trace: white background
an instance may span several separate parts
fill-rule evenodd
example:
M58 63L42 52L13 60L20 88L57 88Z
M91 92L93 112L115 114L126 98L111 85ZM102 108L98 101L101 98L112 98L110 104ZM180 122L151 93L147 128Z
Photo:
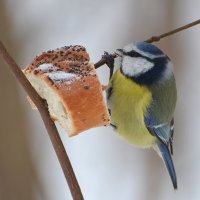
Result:
M60 133L81 187L85 200L166 200L170 199L177 200L200 200L200 186L200 147L200 116L200 80L199 76L200 70L200 25L193 28L162 40L157 45L167 53L174 63L178 92L178 102L175 117L174 160L178 178L178 191L174 191L168 175L161 160L153 150L143 150L132 147L116 135L111 128L98 128L87 131L74 138L69 138L65 132L59 128ZM128 43L146 39L153 35L163 33L177 27L198 19L199 15L200 2L196 0L178 0L174 1L154 0L113 0L107 1L87 0L83 1L79 0L0 0L0 37L13 57L22 68L28 64L35 56L43 51L67 45L76 44L84 45L89 52L93 62L98 61L105 50L111 52L115 49L122 47ZM72 199L61 169L39 114L31 109L26 99L25 93L9 72L7 66L0 61L0 109L1 113L0 120L0 200L68 200ZM103 66L98 72L103 85L108 82L108 70Z

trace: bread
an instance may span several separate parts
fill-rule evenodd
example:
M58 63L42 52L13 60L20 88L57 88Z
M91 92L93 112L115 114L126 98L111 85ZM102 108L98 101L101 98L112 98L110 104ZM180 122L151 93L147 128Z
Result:
M102 94L102 88L93 64L89 62L89 56L84 47L78 45L74 46L70 46L59 48L55 50L44 52L33 60L23 71L26 76L32 85L43 99L46 99L51 118L56 121L58 121L63 128L68 132L69 136L73 136L92 127L105 126L109 125L109 115Z

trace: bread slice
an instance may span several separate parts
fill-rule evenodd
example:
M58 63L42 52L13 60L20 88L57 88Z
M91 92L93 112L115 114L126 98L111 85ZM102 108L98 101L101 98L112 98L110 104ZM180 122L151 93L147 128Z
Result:
M32 85L41 97L47 101L50 115L54 121L58 121L63 128L68 132L69 136L73 136L92 127L106 126L110 123L108 111L102 95L102 88L93 64L89 62L89 56L84 47L78 45L74 46L70 46L59 48L55 50L45 52L41 55L35 58L36 59L25 68L24 73Z

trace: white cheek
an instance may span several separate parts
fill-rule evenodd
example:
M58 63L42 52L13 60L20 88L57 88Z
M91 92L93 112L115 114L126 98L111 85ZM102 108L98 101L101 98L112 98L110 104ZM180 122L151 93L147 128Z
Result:
M134 57L124 56L122 62L122 70L124 74L129 76L136 77L148 71L152 68L153 68L154 64L150 62L143 58L138 57Z

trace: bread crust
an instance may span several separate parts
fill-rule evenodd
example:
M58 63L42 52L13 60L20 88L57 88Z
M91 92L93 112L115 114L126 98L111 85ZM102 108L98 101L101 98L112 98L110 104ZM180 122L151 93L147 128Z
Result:
M89 56L84 47L78 45L74 46L71 46L59 48L55 50L45 52L38 56L25 68L24 72L28 79L31 81L30 75L35 76L39 78L45 82L55 93L59 98L66 112L67 117L71 125L70 131L66 126L61 123L64 129L68 132L69 136L73 136L77 134L90 128L101 126L106 126L110 124L109 116L106 105L103 98L102 93L102 87L99 80L95 69L93 64L89 62ZM51 116L54 120L59 122L59 116ZM35 84L32 82L33 88Z

